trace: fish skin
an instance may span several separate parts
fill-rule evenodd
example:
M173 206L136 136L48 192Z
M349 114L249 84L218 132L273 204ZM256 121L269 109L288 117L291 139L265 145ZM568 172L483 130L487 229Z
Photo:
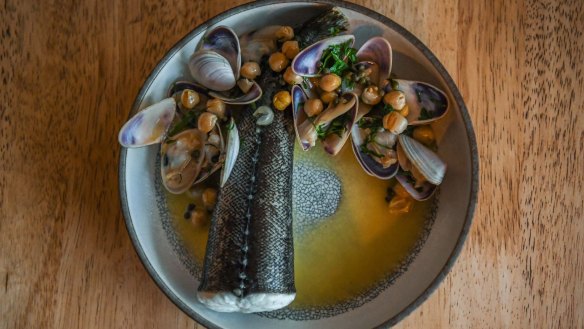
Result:
M252 107L234 111L241 142L238 158L228 180L219 192L217 205L213 213L201 283L198 291L215 292L236 291L244 282L243 296L254 293L295 293L293 260L292 209L292 185L294 134L292 118L289 112L276 111L272 125L261 127L256 125ZM249 205L251 217L249 221L248 252L243 251L247 221L246 214ZM269 85L264 91L267 100L273 95L274 86L264 79L264 86ZM247 266L242 265L243 257L247 257ZM242 272L246 275L245 281L239 276ZM258 159L257 166L253 162L254 155ZM248 200L251 191L254 199ZM261 128L261 133L256 133L257 128Z
M291 111L275 111L273 121L269 126L257 127L252 107L232 111L237 124L241 142L238 157L228 180L219 192L217 203L211 221L202 277L198 292L231 292L240 297L258 293L295 294L294 277L294 260L292 218L292 182L295 136ZM330 29L323 29L320 25L324 23L331 24L339 31L347 31L349 23L345 16L338 10L327 6L322 8L321 14L312 18L300 28L296 35L302 43L311 44L332 35ZM273 96L278 89L289 89L279 85L279 76L268 67L266 58L262 58L262 73L258 80L263 92L262 99L256 103L270 105ZM248 208L250 191L253 196L249 209L251 216L248 223L246 216ZM252 160L255 155L258 159L257 167ZM245 253L243 248L246 244L250 248ZM247 266L242 265L243 258L247 260ZM249 229L247 244L245 230ZM244 273L246 278L242 280L240 273ZM237 293L237 289L242 289L242 294ZM261 133L255 132L259 128Z

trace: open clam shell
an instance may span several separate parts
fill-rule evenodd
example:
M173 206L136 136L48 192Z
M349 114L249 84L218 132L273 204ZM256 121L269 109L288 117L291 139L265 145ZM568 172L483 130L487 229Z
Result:
M209 89L217 91L225 91L233 88L236 84L236 76L229 61L222 55L214 51L205 49L202 49L195 52L191 57L188 64L191 74L195 81Z
M172 83L169 88L167 93L168 97L171 97L177 93L187 89L193 90L201 94L208 96L208 90L204 87L195 83L187 81L177 81L173 83Z
M417 168L427 181L435 185L439 185L442 181L446 172L446 165L438 156L438 155L422 144L414 139L403 134L400 134L398 138L403 153L411 163L411 164ZM399 155L401 152L398 152L398 157Z
M225 154L225 143L221 128L218 123L217 123L211 132L210 132L204 147L204 158L201 167L201 171L193 184L201 183L222 167L223 165Z
M406 103L410 109L407 118L410 125L423 125L439 119L446 115L449 108L449 103L448 98L444 92L438 88L430 84L424 82L395 79L386 86L386 93L393 88L402 91L406 97Z
M207 135L198 129L189 129L171 137L162 143L161 150L161 175L163 184L170 193L179 194L184 192L189 189L199 175L205 155L205 144L207 139Z
M293 120L296 137L303 150L306 151L315 145L317 138L316 131L311 121L310 123L304 109L304 104L308 98L302 87L298 85L294 85L291 90Z
M385 180L388 180L394 177L398 173L399 165L397 162L386 168L378 162L369 154L365 153L361 150L361 146L366 140L368 133L365 129L361 129L356 122L352 127L351 133L352 139L352 146L355 156L365 172L372 176Z
M344 128L343 132L339 135L334 133L327 136L323 141L323 145L326 152L333 156L339 153L342 148L348 139L351 133L351 128L355 123L357 115L358 103L359 103L358 98L355 94L349 93L351 94L344 94L355 99L355 103L353 104L345 115L348 116L344 124Z
M294 59L291 65L293 72L298 75L306 77L312 77L319 76L319 63L323 53L329 46L338 45L347 42L352 46L355 40L354 35L341 35L320 41L302 50Z
M223 166L223 170L221 174L220 185L222 188L227 181L233 169L238 156L239 151L240 143L239 135L237 127L233 118L231 120L227 127L227 131L226 132L227 138L225 150L225 157Z
M388 41L382 37L373 37L363 44L356 54L358 61L365 62L375 63L377 67L376 77L371 79L377 82L377 85L381 85L384 80L389 78L392 66L392 49Z
M209 95L218 99L221 99L225 104L239 105L250 104L258 100L262 95L262 90L258 83L252 80L252 85L248 92L244 94L238 96L234 96L230 93L224 93L213 91L209 91Z
M176 101L172 98L167 98L146 108L135 115L129 120L124 125L120 130L118 137L119 142L122 146L130 148L150 145L158 143L163 139L173 121L176 111Z
M207 32L199 45L199 49L204 49L213 51L224 57L230 64L236 80L238 79L241 66L241 49L239 39L236 33L231 28L224 26L218 26Z

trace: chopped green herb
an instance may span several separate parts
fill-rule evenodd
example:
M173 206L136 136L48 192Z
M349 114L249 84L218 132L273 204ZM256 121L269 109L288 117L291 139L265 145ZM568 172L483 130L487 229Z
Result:
M350 41L337 45L330 46L324 51L320 61L321 63L318 73L328 72L329 73L333 73L342 76L345 71L349 69L352 64L356 62L356 52L358 51L350 46Z
M382 110L382 115L384 116L394 111L395 111L391 104L385 104Z
M329 28L329 32L331 36L335 36L339 34L341 32L339 28L336 26L334 26Z
M304 78L303 76L302 87L306 90L310 89L309 87L310 85L308 80L305 76Z
M399 84L396 80L392 79L390 81L391 86L393 90L399 90Z
M422 107L421 110L420 114L418 118L418 120L427 120L432 118L431 114L428 111L425 107Z
M325 125L316 125L315 128L317 135L318 139L323 140L326 136L327 129L326 129Z
M187 129L192 128L196 128L197 124L198 117L200 113L199 111L188 111L183 117L180 121L179 121L171 128L169 130L168 136L173 136Z
M381 158L384 156L374 151L367 148L367 144L366 143L362 143L364 144L360 145L360 151L365 154L379 158Z
M255 102L253 103L251 103L250 106L254 111L257 109L257 106Z
M355 81L351 79L345 75L342 79L342 87L341 85L342 90L352 90L355 86Z
M231 120L228 125L227 128L228 130L232 130L235 126L235 124L234 120Z
M359 128L364 129L370 129L375 130L381 127L382 127L382 120L378 118L364 117L359 120L358 123Z

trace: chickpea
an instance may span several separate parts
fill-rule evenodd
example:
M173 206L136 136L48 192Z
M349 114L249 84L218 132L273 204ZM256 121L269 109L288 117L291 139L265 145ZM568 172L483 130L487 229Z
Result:
M283 53L279 52L274 52L276 53L271 54L269 58L269 65L271 69L275 72L280 72L289 65L289 61Z
M261 74L261 70L259 64L255 62L247 62L242 65L242 66L240 70L240 74L244 77L251 80L255 79L257 76Z
M406 118L397 112L393 111L383 117L383 127L387 130L394 134L398 135L403 132L407 128L408 122Z
M286 41L282 46L281 50L287 58L291 60L294 59L299 52L299 46L298 41Z
M370 105L374 105L378 104L381 100L381 96L379 92L379 88L376 86L369 86L364 89L361 95L361 100L366 104Z
M200 97L198 93L196 91L188 89L186 89L182 91L181 96L181 102L182 106L186 109L192 109L197 105L198 105L200 101Z
M340 77L333 73L329 73L331 74L327 74L320 78L320 80L319 85L322 90L326 92L331 92L335 90L340 86L342 81Z
M406 98L404 93L400 91L395 90L386 94L383 98L384 103L393 107L393 109L398 110L402 110L406 104Z
M287 91L278 91L273 98L273 104L275 108L281 111L285 110L291 103L291 96L289 92Z
M335 101L338 98L338 94L334 92L326 92L320 95L320 97L323 103L328 104Z
M324 107L322 101L319 99L310 99L305 102L304 106L304 110L309 118L317 115L321 113L322 112Z
M208 112L204 112L199 116L198 121L198 129L206 133L208 133L212 130L215 125L217 120L217 116L215 114Z
M209 210L213 209L216 203L217 199L217 190L213 188L207 188L202 192L202 197L203 205Z
M435 137L432 128L428 125L424 125L418 127L414 129L413 134L413 138L425 145L428 146L434 143L435 139Z
M291 67L288 67L285 72L283 76L284 80L289 84L292 85L296 84L300 84L302 81L303 80L301 76L297 75L293 72Z
M290 40L294 38L294 31L292 27L288 26L282 26L275 32L276 39L277 37L279 41L286 41Z
M409 107L407 104L398 112L405 117L407 117L408 116L410 111L409 112Z
M203 226L207 224L209 218L208 217L208 212L202 209L196 209L192 212L191 217L191 223L195 226Z
M208 100L206 105L207 107L207 111L214 114L218 117L220 118L224 118L225 116L226 105L225 104L222 100L218 99L212 99Z

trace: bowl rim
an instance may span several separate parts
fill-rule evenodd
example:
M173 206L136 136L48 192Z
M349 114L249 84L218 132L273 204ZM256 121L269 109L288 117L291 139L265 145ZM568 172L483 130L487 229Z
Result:
M471 177L470 195L467 207L465 221L457 241L444 266L420 295L394 316L378 325L374 328L385 328L395 325L408 315L425 301L434 292L450 271L461 252L469 232L477 202L479 182L479 162L476 139L469 113L458 88L449 74L441 63L428 47L409 31L389 18L363 6L341 0L261 0L234 7L219 14L198 25L170 48L147 77L135 99L128 117L137 112L146 93L155 79L173 55L179 51L195 36L205 31L209 27L232 16L248 10L273 4L290 3L315 3L340 7L355 11L367 16L383 24L397 32L418 49L431 63L448 86L458 106L465 128L470 149ZM125 176L127 149L121 146L118 177L121 207L127 230L134 248L141 262L154 282L173 303L182 311L197 322L210 329L222 329L220 327L196 313L177 296L171 290L164 282L153 267L139 242L130 214L126 192Z

